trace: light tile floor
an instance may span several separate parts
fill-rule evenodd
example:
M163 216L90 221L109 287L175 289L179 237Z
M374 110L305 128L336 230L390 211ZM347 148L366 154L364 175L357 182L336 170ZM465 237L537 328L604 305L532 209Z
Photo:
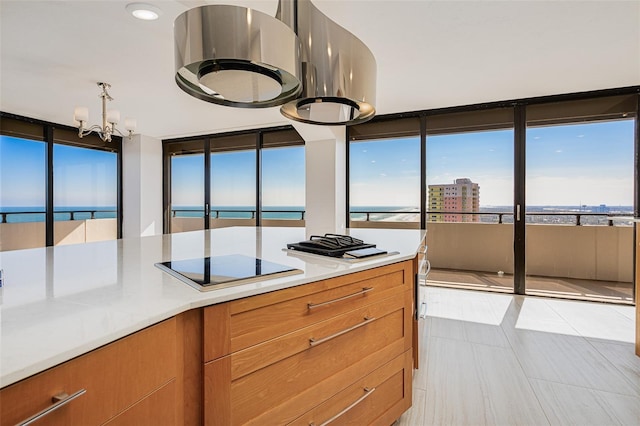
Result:
M635 307L433 287L427 287L427 318L420 323L420 369L414 372L413 407L399 419L399 425L631 425L640 425L640 358L634 354L635 324Z

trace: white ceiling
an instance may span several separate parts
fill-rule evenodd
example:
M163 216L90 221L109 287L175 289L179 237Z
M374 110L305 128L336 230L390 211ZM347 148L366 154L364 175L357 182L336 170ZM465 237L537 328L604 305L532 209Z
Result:
M640 1L490 1L314 0L314 4L332 19L362 39L373 52L377 61L377 112L381 114L636 85L640 85ZM98 123L100 108L98 80L112 84L110 107L120 109L123 118L130 116L138 119L138 131L149 136L164 138L284 124L289 122L280 116L278 108L260 109L234 109L207 103L191 97L180 90L174 82L173 23L176 16L191 7L202 5L205 1L147 1L163 10L160 20L149 22L140 21L127 14L125 7L130 1L111 0L57 1L0 0L0 111L71 125L74 106L89 106L91 124ZM246 6L274 15L278 0L233 1L207 1Z

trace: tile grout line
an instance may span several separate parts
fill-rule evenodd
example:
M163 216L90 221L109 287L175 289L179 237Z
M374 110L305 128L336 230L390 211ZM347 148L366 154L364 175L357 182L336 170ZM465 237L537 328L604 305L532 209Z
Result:
M500 329L503 334L509 346L509 349L513 354L524 376L531 391L535 397L538 404L548 424L550 425L552 424L548 414L538 394L535 390L531 382L532 378L528 376L525 370L520 358L514 348L511 340L508 336L503 327L504 320L500 325ZM515 295L512 299L512 303L523 305L526 299L526 295L521 296L521 300L516 300ZM514 323L514 333L515 331L515 321Z
M634 385L634 383L629 380L626 374L596 347L591 340L596 338L590 338L587 336L585 336L569 323L565 317L551 305L545 302L553 312L554 312L574 330L575 330L579 337L585 340L589 346L593 348L614 370L619 372L621 376L629 385L633 389L637 391L637 395L627 395L629 394L611 392L599 389L585 388L609 393L616 395L631 396L640 397L640 388ZM626 320L629 320L625 315L614 309L610 309L618 315L622 317Z

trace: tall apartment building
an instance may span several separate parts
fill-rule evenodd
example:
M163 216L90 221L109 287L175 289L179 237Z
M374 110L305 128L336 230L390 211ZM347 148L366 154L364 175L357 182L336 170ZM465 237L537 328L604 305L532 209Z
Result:
M451 184L437 184L428 186L429 195L428 208L428 221L433 222L476 222L480 221L479 216L461 214L456 212L479 212L479 185L473 182L468 178L458 178Z

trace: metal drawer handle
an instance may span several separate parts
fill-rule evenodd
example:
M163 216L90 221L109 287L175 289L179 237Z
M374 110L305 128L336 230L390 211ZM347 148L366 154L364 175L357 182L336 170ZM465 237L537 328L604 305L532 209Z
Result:
M427 317L427 304L426 302L422 302L420 307L420 311L419 318L422 319L426 319Z
M419 273L417 274L418 280L418 285L423 286L427 286L427 279L431 269L431 265L429 260L424 260L420 267L420 272L424 269L426 269L424 273Z
M348 328L326 337L317 340L313 338L309 338L309 343L310 347L313 347L319 345L337 337L347 333L361 327L366 325L376 320L376 318L371 318L365 317L363 322L360 323Z
M368 388L364 387L365 394L359 398L354 402L350 405L320 425L318 426L325 426L337 419L346 413L359 404L371 395L377 388ZM308 426L316 426L312 421Z
M308 308L309 310L315 308L322 306L323 306L354 297L360 295L362 295L374 289L372 288L374 287L363 287L362 290L355 293L338 298L328 301L320 303L315 304L311 303L308 303Z
M29 425L44 417L63 406L67 404L86 393L86 389L82 389L70 395L64 393L58 394L52 397L53 404L25 420L17 424L17 426L24 426Z

